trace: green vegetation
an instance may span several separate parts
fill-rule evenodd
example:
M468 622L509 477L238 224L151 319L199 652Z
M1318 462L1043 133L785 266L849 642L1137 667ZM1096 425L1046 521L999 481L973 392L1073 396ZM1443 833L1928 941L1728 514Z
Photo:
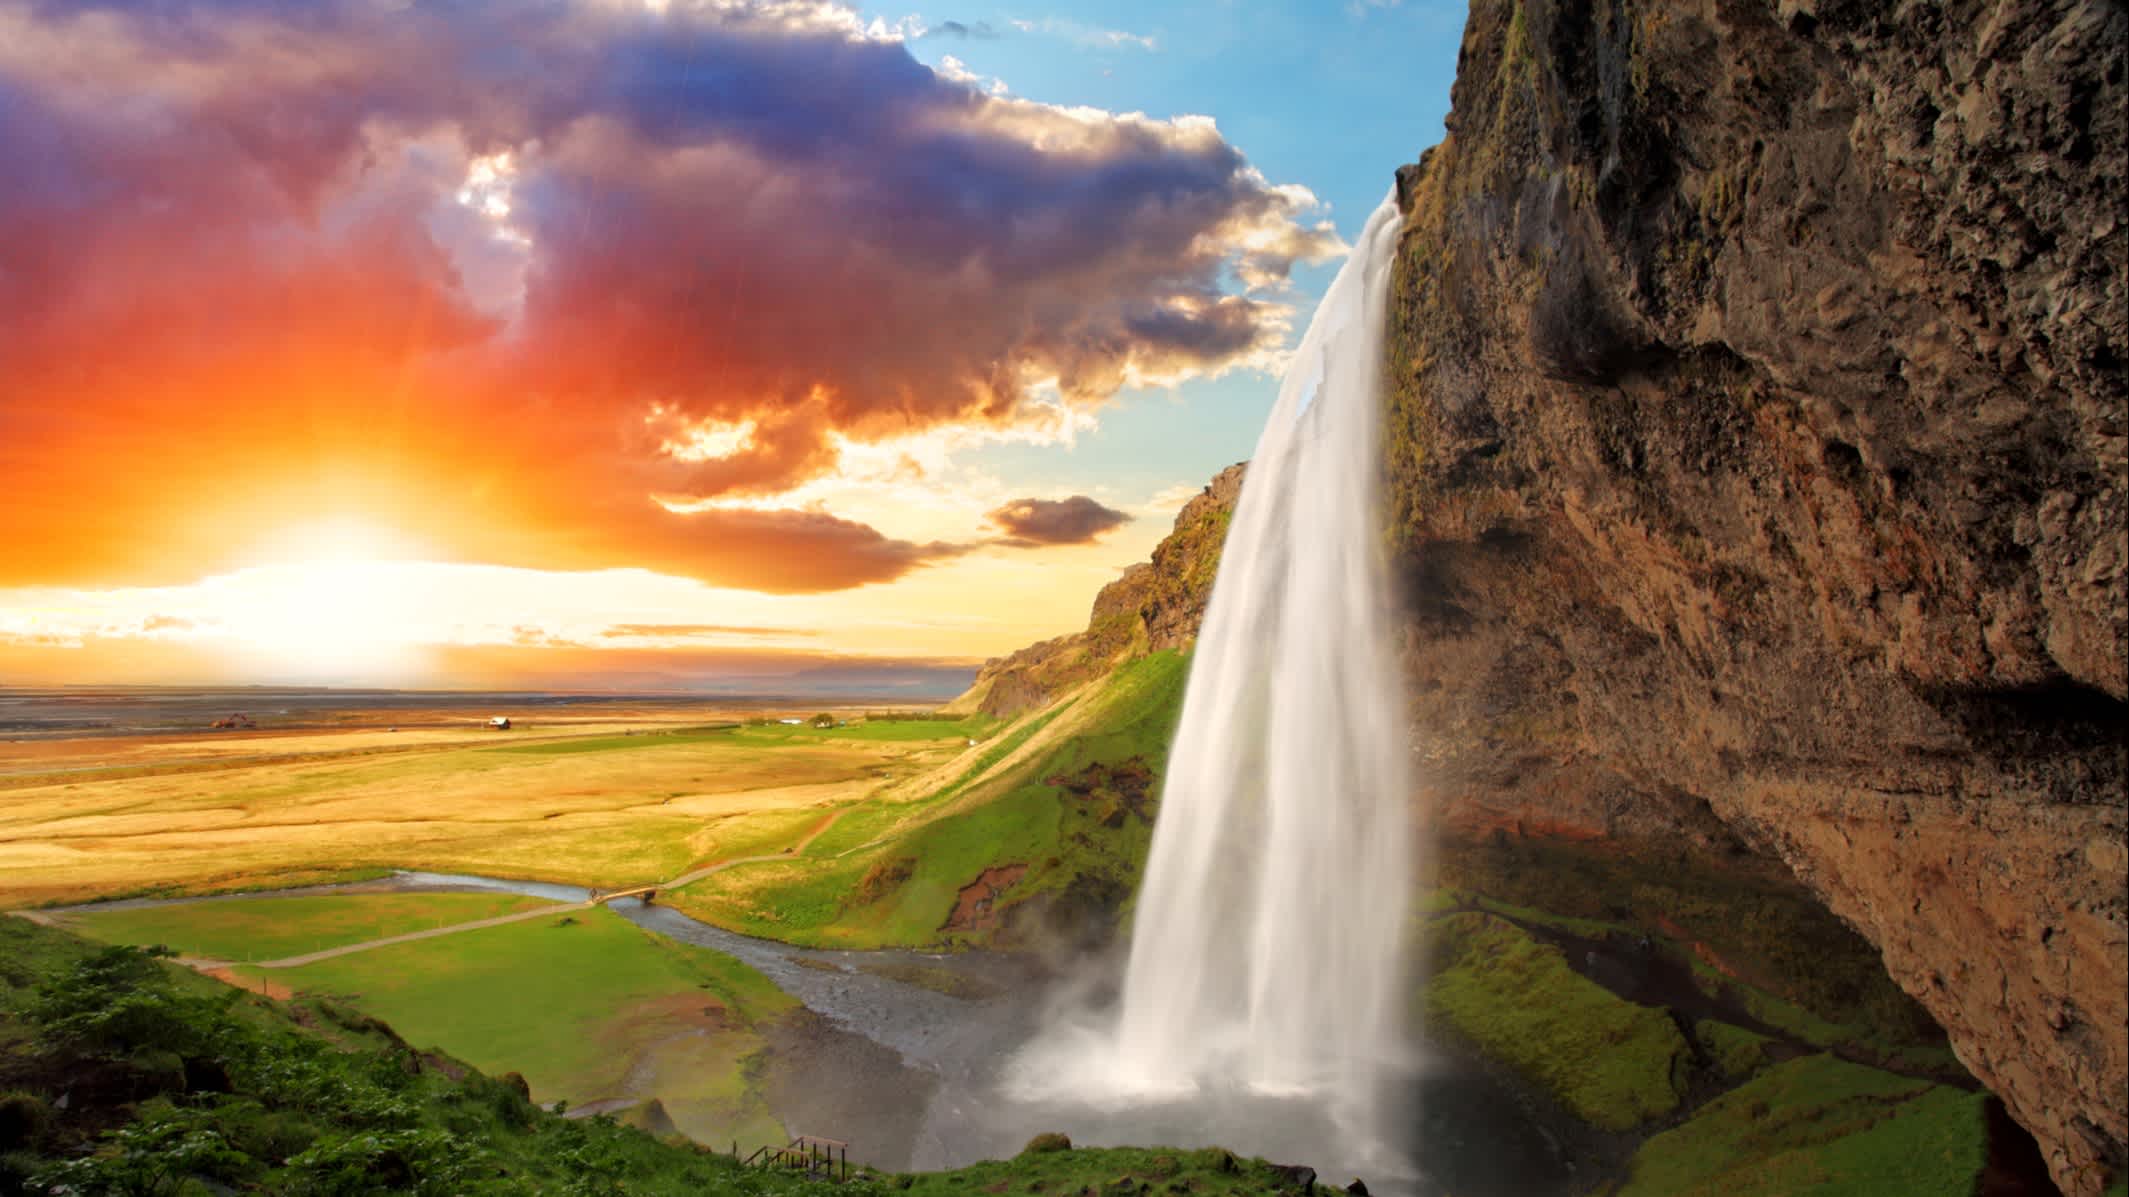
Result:
M1188 1151L1151 1148L1071 1149L1063 1136L1038 1135L1019 1156L1009 1161L988 1161L951 1172L893 1177L886 1187L918 1197L970 1193L1137 1194L1169 1193L1266 1195L1301 1191L1289 1174L1260 1159L1243 1159L1217 1147Z
M1985 1159L1984 1095L1916 1081L1819 1054L1781 1064L1712 1102L1681 1126L1650 1138L1633 1159L1631 1177L1617 1197L1922 1197L1971 1192Z
M1187 675L1187 657L1160 652L1119 668L1096 687L1021 718L996 733L973 759L905 800L875 799L846 808L835 824L798 854L730 869L664 897L690 914L736 930L806 945L860 948L982 942L1027 925L1029 917L1080 926L1113 924L1136 881L1150 840L1151 802ZM1024 869L987 899L981 926L955 921L963 892L992 869ZM748 735L839 735L868 725L823 732L801 727L747 728ZM974 728L967 722L916 726Z
M735 724L710 727L552 740L502 746L486 750L494 753L546 756L571 755L584 753L652 749L705 743L729 737Z
M1694 1034L1720 1073L1726 1078L1741 1080L1750 1077L1768 1064L1770 1060L1767 1049L1772 1040L1765 1036L1712 1019L1703 1019L1694 1026Z
M377 893L267 897L76 913L65 917L66 926L93 939L136 946L164 945L188 955L236 962L280 959L334 947L533 909L552 904L541 899L503 893Z
M1665 1013L1625 1001L1574 971L1558 947L1542 943L1506 921L1488 914L1466 913L1441 917L1432 927L1432 961L1423 999L1433 1027L1464 1039L1491 1058L1507 1063L1592 1126L1622 1132L1677 1109L1690 1061L1690 1047Z
M774 723L754 724L738 729L734 734L740 741L765 743L867 741L883 743L981 739L995 729L999 721L983 714L952 720L904 718L888 719L868 719L836 726L831 715L827 724L820 724L821 715L800 725Z
M1558 842L1523 840L1502 836L1483 841L1446 837L1438 849L1440 884L1482 893L1497 909L1594 938L1591 923L1660 936L1682 945L1711 990L1729 986L1755 1017L1821 1046L1865 1039L1883 1053L1943 1048L1943 1034L1920 1007L1889 978L1875 948L1794 883L1773 874L1691 856L1651 857Z
M871 1197L982 1192L1147 1192L1156 1188L1206 1194L1267 1194L1295 1189L1290 1176L1271 1165L1220 1151L1073 1150L1062 1136L1041 1136L1022 1157L943 1173L890 1176L862 1173L849 1184L829 1185L794 1173L745 1169L724 1155L646 1133L604 1116L566 1120L535 1106L516 1077L495 1079L446 1055L416 1050L385 1024L325 1000L276 1002L221 986L128 947L98 948L61 931L0 918L0 1192L62 1187L87 1197L199 1197L233 1190L310 1197L513 1197L520 1194L559 1197Z
M730 957L650 934L603 907L385 947L290 969L239 972L384 1019L416 1044L436 1046L485 1070L520 1070L539 1101L659 1100L677 1128L706 1142L782 1143L782 1130L769 1114L748 1073L748 1061L764 1047L758 1028L795 1008L795 1003L766 979Z
M430 1197L787 1194L834 1191L790 1176L744 1172L725 1156L667 1143L601 1118L567 1121L537 1109L509 1079L494 1080L441 1055L413 1051L388 1028L321 1003L278 1004L211 982L127 947L98 948L60 932L0 917L0 1146L0 1192L63 1186L82 1195L189 1197L233 1189L321 1197L415 1194Z

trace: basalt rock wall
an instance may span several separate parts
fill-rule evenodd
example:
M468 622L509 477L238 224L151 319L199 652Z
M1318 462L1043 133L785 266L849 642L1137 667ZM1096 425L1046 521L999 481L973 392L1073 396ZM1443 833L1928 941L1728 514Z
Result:
M1769 0L1476 0L1467 27L1446 140L1398 176L1405 219L1390 353L1392 526L1412 613L1406 638L1419 748L1442 818L1455 828L1632 844L1737 841L1781 863L1878 948L1891 975L1945 1027L1962 1059L2037 1137L2066 1192L2096 1195L2123 1168L2129 1135L2129 887L2123 734L2129 723L2129 389L2124 380L2128 16L2107 1L1876 4Z

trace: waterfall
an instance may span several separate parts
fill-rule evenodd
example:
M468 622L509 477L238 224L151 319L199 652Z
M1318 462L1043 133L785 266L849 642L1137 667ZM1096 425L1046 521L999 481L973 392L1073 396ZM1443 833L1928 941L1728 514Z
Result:
M1195 652L1133 928L1120 1006L1100 1034L1023 1059L1019 1075L1095 1097L1159 1099L1216 1091L1313 1097L1342 1125L1378 1137L1372 1112L1387 1069L1401 1062L1402 942L1413 880L1407 729L1380 527L1381 364L1390 268L1400 222L1393 201L1384 201L1323 299L1289 368L1247 472Z

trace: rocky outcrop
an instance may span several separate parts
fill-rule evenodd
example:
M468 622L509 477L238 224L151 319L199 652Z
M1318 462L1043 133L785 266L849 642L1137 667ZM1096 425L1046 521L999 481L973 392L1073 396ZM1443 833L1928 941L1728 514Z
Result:
M986 662L969 691L948 708L1008 717L1047 705L1057 696L1102 675L1121 662L1148 653L1187 647L1194 642L1209 597L1228 523L1240 491L1244 467L1239 464L1223 470L1179 511L1172 533L1155 548L1150 562L1133 565L1096 595L1087 630L1042 642L1005 657Z
M1879 949L1890 974L1946 1028L1962 1059L2036 1136L2067 1193L2098 1194L2129 1144L2129 887L2122 732L2129 723L2129 385L2124 382L2129 120L2123 8L2103 1L1866 4L1828 0L1689 0L1668 4L1477 0L1466 33L1446 140L1398 179L1406 219L1391 350L1393 531L1406 557L1417 742L1451 823L1539 835L1669 843L1737 838L1779 861Z

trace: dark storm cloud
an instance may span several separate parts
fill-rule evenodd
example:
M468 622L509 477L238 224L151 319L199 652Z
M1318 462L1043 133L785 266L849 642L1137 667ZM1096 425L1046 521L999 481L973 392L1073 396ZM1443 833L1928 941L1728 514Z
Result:
M1085 544L1130 521L1130 516L1110 508L1087 496L1079 495L1062 500L1016 499L988 513L987 520L1005 535L1007 543L1023 547Z

